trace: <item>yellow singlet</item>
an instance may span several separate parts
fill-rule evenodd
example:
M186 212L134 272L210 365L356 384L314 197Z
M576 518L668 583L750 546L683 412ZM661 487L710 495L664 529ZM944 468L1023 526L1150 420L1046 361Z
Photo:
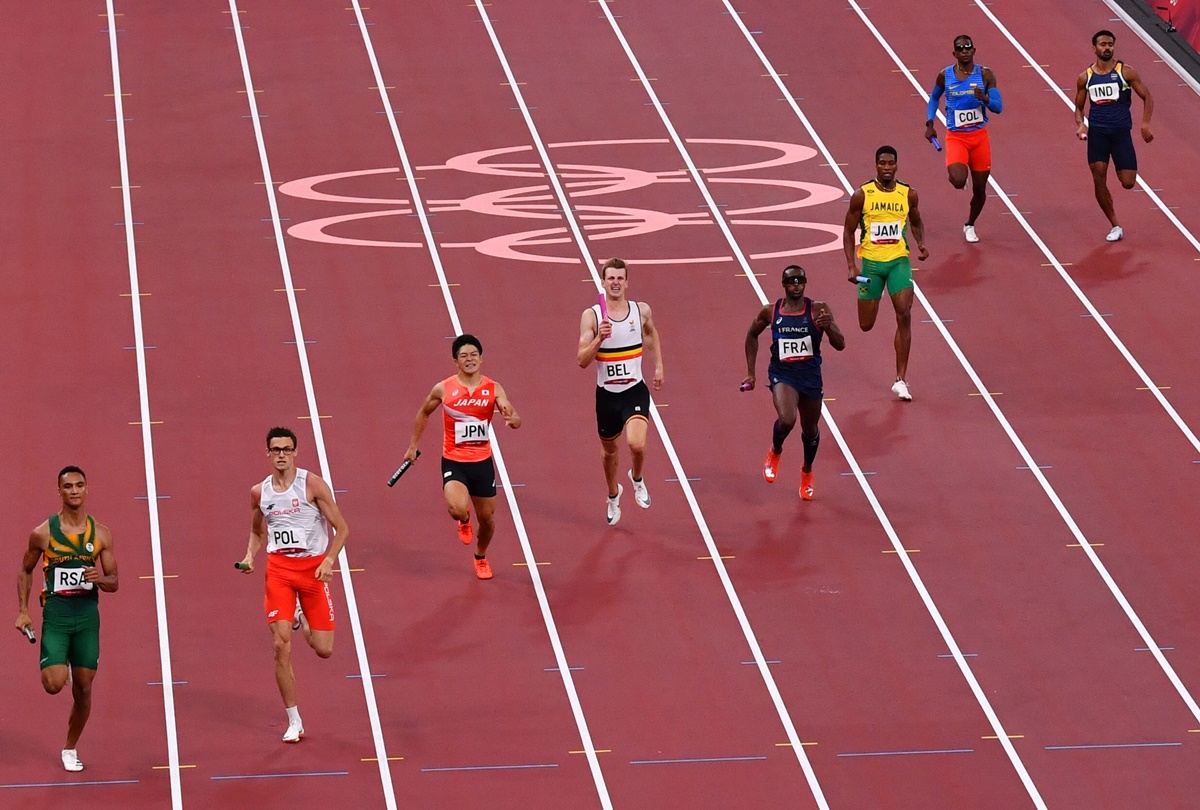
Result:
M906 237L909 205L908 201L909 187L897 180L893 191L884 191L872 180L861 187L864 192L863 212L860 223L861 241L857 252L859 257L879 262L889 261L910 255Z

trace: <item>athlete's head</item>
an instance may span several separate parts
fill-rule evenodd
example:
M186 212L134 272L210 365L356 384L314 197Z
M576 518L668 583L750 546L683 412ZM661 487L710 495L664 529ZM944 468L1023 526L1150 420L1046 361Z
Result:
M790 297L795 298L801 298L805 289L807 279L806 272L801 266L792 264L783 269L781 281L786 294Z
M65 467L58 473L57 480L60 485L62 484L63 478L67 474L72 473L77 474L86 484L86 476L84 472L79 466L70 465Z
M1093 36L1092 41L1095 53L1098 58L1105 61L1109 61L1113 58L1115 43L1115 36L1111 31L1105 30L1100 30Z
M889 155L892 157L892 161L895 162L898 156L895 148L889 145L883 145L876 150L875 157L876 163L879 163L881 157L885 155Z
M72 465L63 468L58 475L57 487L64 506L69 506L77 508L81 506L85 497L87 488L86 476L80 468Z
M460 351L465 346L473 346L479 355L482 355L483 351L481 343L478 338L470 334L462 334L455 339L452 345L452 357L457 360L460 356Z
M277 426L270 429L266 437L266 442L268 451L278 448L281 449L289 449L294 452L298 445L296 434L288 428Z
M956 37L953 42L953 52L955 56L966 55L970 56L974 54L975 48L971 36L963 34Z
M1094 34L1092 38L1092 43L1094 47L1099 45L1099 41L1103 38L1107 38L1111 44L1115 44L1115 35L1110 31L1106 29L1102 29Z
M897 167L897 153L895 148L889 145L885 145L878 148L875 154L875 161L878 181L885 184L889 184L894 181Z
M626 262L619 258L610 258L604 264L601 271L601 276L604 290L611 299L618 300L624 295L628 279L628 268Z

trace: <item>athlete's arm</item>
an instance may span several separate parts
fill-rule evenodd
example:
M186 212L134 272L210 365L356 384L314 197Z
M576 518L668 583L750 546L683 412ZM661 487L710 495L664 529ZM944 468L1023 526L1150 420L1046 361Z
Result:
M506 392L500 384L496 382L495 389L496 391L495 402L496 409L501 413L507 426L513 429L519 428L522 423L521 417L517 413L507 396Z
M1131 87L1143 101L1143 111L1141 127L1141 134L1144 142L1148 143L1152 141L1154 136L1150 128L1150 123L1154 105L1151 93L1138 72L1130 66L1124 65L1124 74Z
M927 105L927 116L925 138L931 142L936 135L936 131L934 127L941 98L945 91L945 81L944 72L939 72L933 88L931 89L929 101Z
M99 549L99 570L95 567L85 567L83 576L86 581L94 583L100 590L111 593L117 591L119 583L117 565L113 548L113 542L110 530L102 524L96 524L96 538Z
M756 379L756 361L760 334L769 326L772 313L772 305L765 305L758 313L747 331L745 342L745 351L747 366L747 374L742 383L745 390L753 390Z
M599 349L601 342L612 334L612 323L605 319L597 325L595 311L590 308L582 313L580 328L580 338L577 362L581 368L585 368L593 362Z
M1084 111L1087 98L1087 92L1086 88L1087 78L1087 73L1085 70L1077 79L1077 85L1075 99L1075 111L1076 135L1079 140L1087 140L1087 126L1085 119Z
M348 539L349 529L328 485L321 477L309 472L306 483L306 495L310 502L314 504L334 531L324 558L316 570L315 577L324 582L331 581L333 565Z
M654 323L650 306L643 302L637 302L643 322L643 343L650 351L655 361L655 370L652 380L654 390L661 390L663 386L664 374L660 335Z
M251 573L254 569L254 557L264 544L266 537L266 529L264 516L260 508L261 492L261 483L251 488L250 499L250 504L252 512L252 522L246 555L244 556L240 570L244 573Z
M916 190L910 186L908 194L909 204L909 221L918 251L918 258L922 261L927 260L929 253L925 244L923 222L918 205L918 196Z
M15 626L21 632L23 628L32 626L32 620L29 611L28 602L32 584L32 574L48 545L48 523L44 523L31 533L27 548L24 553L18 575L17 584L18 605L19 611Z
M853 193L844 223L843 240L843 247L848 269L848 280L852 283L857 283L856 278L858 271L855 254L855 231L860 227L865 197L864 191L860 188Z
M823 331L828 338L831 346L838 351L842 351L845 347L845 340L844 335L834 320L832 312L827 303L816 300L813 304L815 314L814 319L814 324Z
M443 401L445 393L443 383L439 381L433 388L431 392L416 415L411 442L404 456L404 461L415 461L417 457L417 445L426 427L429 417Z
M995 114L1001 114L1003 107L1002 101L995 76L991 69L985 67L981 69L984 80L984 86L983 97L978 100L984 102L988 110ZM977 98L979 93L977 88Z

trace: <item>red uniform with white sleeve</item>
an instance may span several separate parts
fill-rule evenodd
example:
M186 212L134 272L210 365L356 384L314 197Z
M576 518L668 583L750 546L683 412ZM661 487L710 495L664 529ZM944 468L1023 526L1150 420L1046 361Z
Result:
M443 455L446 459L462 462L484 461L492 457L490 441L490 424L496 408L496 383L488 377L482 376L477 387L472 391L462 384L455 375L443 381L443 422L444 426Z
M334 630L334 614L332 601L327 584L316 578L315 574L329 546L329 525L320 511L307 497L307 470L297 468L294 480L284 492L276 492L269 475L261 484L259 507L265 518L267 538L267 562L265 608L268 622L294 620L295 605L298 598L312 628L316 630Z

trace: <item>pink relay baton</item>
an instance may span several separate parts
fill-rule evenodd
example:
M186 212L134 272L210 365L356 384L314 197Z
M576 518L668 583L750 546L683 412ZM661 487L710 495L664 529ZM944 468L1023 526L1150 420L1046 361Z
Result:
M604 320L608 320L608 314L606 294L602 292L598 295L599 301L599 306L601 315Z

